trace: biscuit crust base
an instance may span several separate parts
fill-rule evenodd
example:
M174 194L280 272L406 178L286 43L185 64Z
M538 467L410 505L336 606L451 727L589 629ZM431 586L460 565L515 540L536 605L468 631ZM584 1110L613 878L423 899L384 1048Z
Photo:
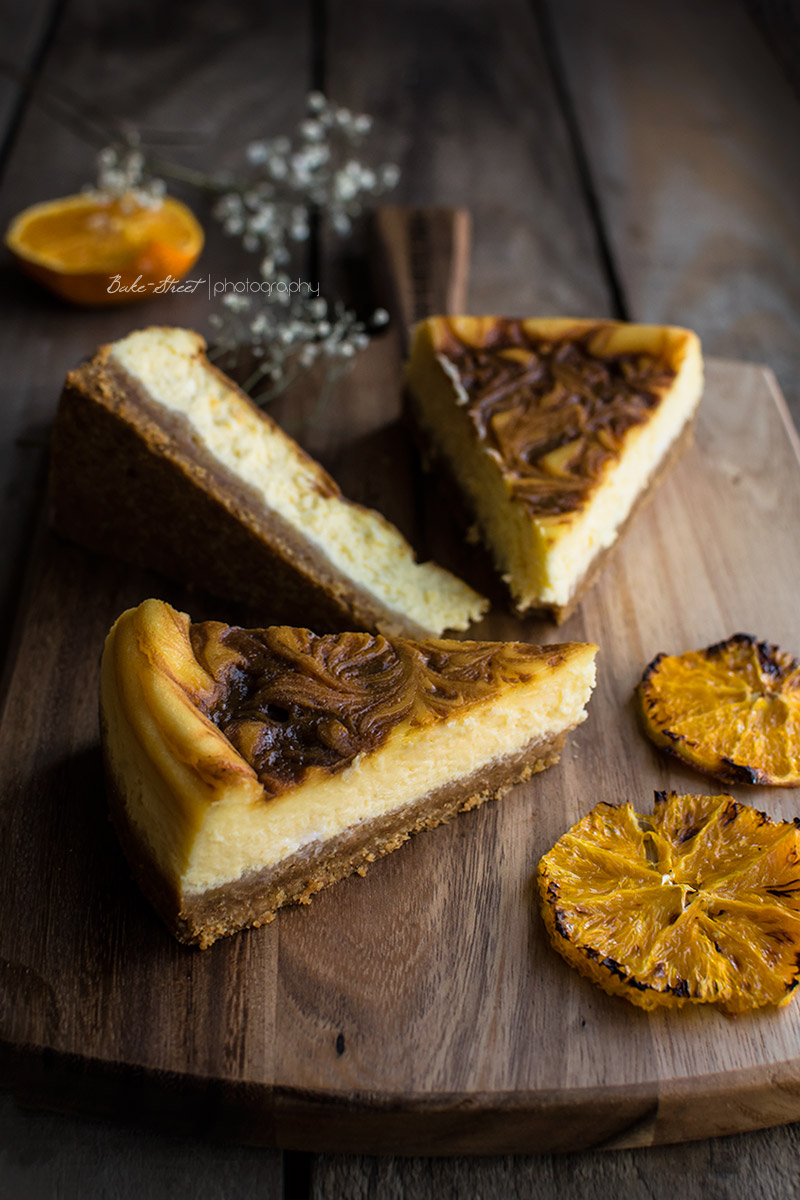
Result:
M309 903L313 894L354 873L364 875L369 864L400 847L414 833L443 824L458 814L502 796L514 785L558 762L567 730L546 739L538 739L516 754L493 760L469 776L448 783L397 811L355 824L327 842L311 844L287 859L224 885L199 893L182 895L154 862L148 847L127 818L125 800L116 778L107 768L107 784L111 817L125 854L139 885L173 934L184 943L207 948L219 938L249 927L256 927L272 922L278 909L290 903Z
M154 403L140 385L111 360L108 346L89 363L68 374L55 421L51 458L53 522L58 533L88 548L157 571L170 578L258 610L262 624L301 623L321 633L357 628L415 638L430 636L430 631L381 603L379 599L338 570L252 489L217 462L193 436L187 421ZM327 479L319 468L321 488ZM209 363L212 374L222 374Z

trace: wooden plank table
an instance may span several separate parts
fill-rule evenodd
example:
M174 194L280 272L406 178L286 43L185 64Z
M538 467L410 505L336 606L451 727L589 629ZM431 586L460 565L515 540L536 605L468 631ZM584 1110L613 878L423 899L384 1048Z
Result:
M709 351L772 361L795 404L800 300L796 293L798 228L789 211L800 168L796 101L739 4L658 5L660 20L621 0L597 8L587 0L547 5L434 2L409 14L399 6L278 4L254 19L249 5L202 4L163 12L157 35L132 2L101 14L89 0L67 0L54 27L40 26L39 43L22 54L53 82L66 82L139 123L221 133L210 152L219 166L248 138L285 129L310 83L324 83L332 97L375 113L405 174L399 199L419 203L462 203L476 214L472 310L566 311L684 321L697 327ZM436 1197L447 1194L573 1196L627 1193L638 1196L798 1196L796 1126L682 1147L522 1159L436 1161L266 1154L226 1149L18 1111L6 1101L2 1129L6 1147L0 1180L11 1195L167 1195L171 1186L195 1195L382 1196ZM7 271L0 345L3 370L0 460L3 497L0 579L6 639L41 490L45 435L63 372L95 344L129 328L129 314L68 314ZM16 126L6 165L2 218L39 199L75 190L92 171L87 150L30 105ZM192 305L176 298L160 303L157 320L204 324ZM216 239L209 245L208 270L234 270L234 248ZM336 273L335 249L323 244L325 272ZM700 170L713 147L715 170ZM689 63L691 87L680 72Z

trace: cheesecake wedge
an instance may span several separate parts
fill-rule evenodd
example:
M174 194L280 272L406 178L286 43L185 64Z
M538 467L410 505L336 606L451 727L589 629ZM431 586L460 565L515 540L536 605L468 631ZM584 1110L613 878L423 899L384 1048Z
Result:
M686 329L598 320L433 317L416 326L406 376L407 405L427 458L459 491L464 506L508 587L517 612L547 615L560 622L573 612L633 513L688 442L702 389L702 361L698 337Z
M594 682L595 645L579 643L546 646L433 639L420 641L354 632L318 636L305 629L283 626L249 630L214 622L196 623L159 600L149 600L120 616L107 638L101 670L101 724L111 816L135 876L170 930L182 941L206 947L224 935L269 922L283 904L308 901L311 895L400 846L412 833L435 826L506 792L512 785L557 762L566 733L582 722Z
M331 477L205 357L205 343L198 334L180 328L147 328L101 348L88 363L69 373L57 413L52 450L52 493L56 529L73 540L258 609L268 621L290 621L322 630L360 628L412 636L438 635L447 629L463 630L484 612L487 603L464 583L433 563L418 564L409 543L382 515L347 500Z

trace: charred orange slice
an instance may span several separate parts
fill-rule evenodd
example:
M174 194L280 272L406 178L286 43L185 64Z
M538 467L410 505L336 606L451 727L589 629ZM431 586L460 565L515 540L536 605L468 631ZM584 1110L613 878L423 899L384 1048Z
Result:
M544 919L552 945L568 963L608 992L645 1009L713 1002L729 1014L789 1002L800 978L800 831L794 822L780 823L724 794L711 796L656 792L654 814L644 817L627 805L599 804L557 842L539 863L538 880Z
M676 656L658 655L646 668L638 692L646 732L655 743L725 783L800 787L800 662L775 646L741 633L708 648Z
M184 277L198 259L205 239L202 228L190 210L178 200L167 196L155 208L140 204L133 195L110 199L99 193L85 193L36 205L23 211L11 222L4 240L21 269L60 297L77 305L104 306L150 299L170 276L175 282Z

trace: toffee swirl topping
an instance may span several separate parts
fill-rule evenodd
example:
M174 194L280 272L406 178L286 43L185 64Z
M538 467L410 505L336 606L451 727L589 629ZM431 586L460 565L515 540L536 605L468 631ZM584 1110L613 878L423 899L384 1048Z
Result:
M619 457L627 430L646 421L677 374L667 360L648 352L600 356L592 351L593 338L604 328L601 324L552 341L528 332L522 320L498 319L488 340L480 348L462 341L448 322L439 355L458 377L460 402L464 404L480 443L501 467L514 496L536 515L548 516L569 513L583 506L608 461Z
M557 664L563 656L559 648L510 643L477 643L435 640L419 642L360 633L318 636L306 630L282 626L252 631L208 621L191 626L191 642L197 659L215 680L218 688L207 714L255 771L268 796L274 796L301 780L309 768L320 767L336 773L348 766L359 753L377 748L401 722L424 726L494 694L503 680L525 681L536 663Z

